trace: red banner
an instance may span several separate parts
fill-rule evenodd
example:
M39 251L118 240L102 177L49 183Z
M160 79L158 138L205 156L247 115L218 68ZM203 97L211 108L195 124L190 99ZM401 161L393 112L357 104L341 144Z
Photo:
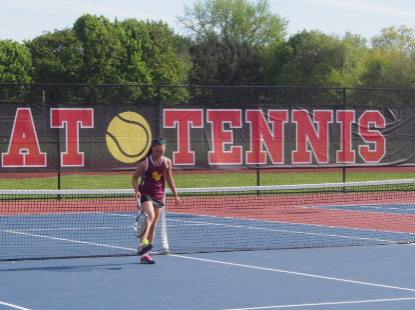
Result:
M63 104L50 105L28 104L3 104L1 113L0 134L1 172L30 171L101 171L133 169L138 161L148 152L153 137L162 136L168 140L167 156L172 159L175 169L238 169L262 167L275 167L312 166L317 167L389 165L409 166L414 164L415 143L413 118L415 114L415 107L386 108L382 107L358 107L346 110L336 107L263 106L223 107L173 105L169 106L149 105L98 105L82 106Z

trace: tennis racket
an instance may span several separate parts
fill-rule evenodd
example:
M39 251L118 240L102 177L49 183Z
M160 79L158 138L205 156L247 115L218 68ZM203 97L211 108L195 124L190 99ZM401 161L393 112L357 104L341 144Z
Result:
M136 237L139 238L143 236L147 230L149 222L147 214L142 210L140 201L138 198L137 203L138 211L135 222L134 228L134 232Z

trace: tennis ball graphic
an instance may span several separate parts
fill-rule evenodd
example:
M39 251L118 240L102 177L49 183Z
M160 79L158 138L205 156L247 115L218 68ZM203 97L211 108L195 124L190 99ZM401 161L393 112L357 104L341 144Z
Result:
M106 136L106 140L107 146L111 154L118 160L125 163L132 163L136 162L145 156L150 147L151 135L151 130L148 123L140 114L133 112L122 112L112 119L107 129Z

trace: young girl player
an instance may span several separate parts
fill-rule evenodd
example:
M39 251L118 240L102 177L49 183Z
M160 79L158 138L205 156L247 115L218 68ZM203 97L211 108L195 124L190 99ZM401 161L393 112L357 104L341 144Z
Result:
M175 198L176 206L180 201L177 194L172 174L172 165L171 160L165 157L166 143L164 139L160 137L152 141L151 147L147 155L143 160L139 161L137 168L132 177L132 183L135 190L135 196L137 200L140 198L142 210L148 215L149 221L149 225L147 231L140 239L140 245L138 248L138 255L142 255L141 260L142 263L153 264L156 262L150 257L149 252L152 248L155 235L156 226L158 222L161 212L163 206L165 181L167 182ZM142 240L148 239L148 245L143 245ZM138 186L138 179L141 175L141 182Z

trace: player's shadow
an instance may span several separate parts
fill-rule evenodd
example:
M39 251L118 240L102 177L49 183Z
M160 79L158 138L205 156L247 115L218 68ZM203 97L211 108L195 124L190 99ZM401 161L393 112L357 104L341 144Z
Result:
M121 264L111 264L99 265L77 266L68 266L46 267L27 268L11 269L0 269L0 272L9 272L30 271L41 271L64 272L80 272L103 271L113 271L125 269L122 267L117 267L115 266L136 265L143 265L138 262L137 263Z

